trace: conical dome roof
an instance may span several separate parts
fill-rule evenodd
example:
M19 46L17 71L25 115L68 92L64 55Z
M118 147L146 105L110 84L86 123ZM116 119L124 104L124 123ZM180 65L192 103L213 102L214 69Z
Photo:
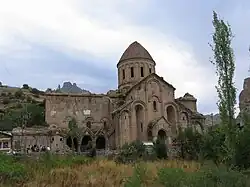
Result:
M125 51L121 57L118 63L124 61L124 60L140 58L144 59L148 59L154 61L150 54L149 53L141 44L136 41L129 45L129 46Z

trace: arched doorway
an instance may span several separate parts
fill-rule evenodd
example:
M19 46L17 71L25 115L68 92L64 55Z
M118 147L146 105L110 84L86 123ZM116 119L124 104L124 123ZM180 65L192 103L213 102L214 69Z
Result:
M68 137L66 141L67 147L68 145L71 149L72 147L72 138L70 137Z
M98 136L98 138L96 140L96 149L105 149L106 145L106 141L104 136Z
M82 138L81 147L81 152L82 152L88 149L88 145L92 140L90 136L88 135L87 135Z
M75 151L77 152L78 150L78 142L76 136L74 139L73 137L74 150Z
M166 137L166 132L165 131L161 129L161 130L158 131L158 136L159 140L164 140L165 142L167 135Z
M137 133L137 139L142 140L143 136L141 135L143 135L144 127L144 111L142 106L140 105L136 105L135 107L136 117Z

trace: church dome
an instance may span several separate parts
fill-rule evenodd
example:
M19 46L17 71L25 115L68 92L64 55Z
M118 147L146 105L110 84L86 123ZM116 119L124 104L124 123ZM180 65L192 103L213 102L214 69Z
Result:
M125 51L121 57L118 63L119 63L126 60L133 59L139 59L137 58L143 59L147 59L153 61L154 61L150 54L149 53L141 44L136 41L129 45L129 46Z

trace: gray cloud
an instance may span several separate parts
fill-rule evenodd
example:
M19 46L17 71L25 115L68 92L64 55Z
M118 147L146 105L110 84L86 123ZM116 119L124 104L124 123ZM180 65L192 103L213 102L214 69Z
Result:
M74 81L84 88L99 92L105 92L110 88L115 88L117 83L116 72L116 64L120 56L130 42L137 40L141 41L156 60L158 71L168 81L176 86L179 95L187 91L198 97L198 107L201 112L209 113L217 110L216 103L217 99L215 90L214 67L210 64L209 57L213 56L208 44L211 40L212 26L212 10L216 10L221 16L231 24L235 37L233 44L236 58L236 84L239 91L242 87L243 79L248 76L249 60L248 45L249 47L248 35L250 27L244 20L250 20L250 2L244 0L240 1L226 0L199 1L195 0L191 2L178 0L174 1L128 1L118 1L110 0L105 2L101 1L73 1L69 3L62 1L43 1L40 5L28 0L17 6L23 11L15 10L9 2L0 3L0 66L0 80L8 84L21 86L25 82L39 88L55 87L63 81ZM183 76L179 78L175 77L176 73ZM29 2L29 6L23 5ZM43 14L45 7L47 12ZM184 71L190 71L190 75Z

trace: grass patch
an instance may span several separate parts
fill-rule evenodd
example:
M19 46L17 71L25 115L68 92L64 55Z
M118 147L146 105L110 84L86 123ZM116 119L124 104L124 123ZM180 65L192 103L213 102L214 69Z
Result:
M2 183L0 186L23 186L27 187L42 186L58 187L59 186L84 186L101 187L119 186L132 187L146 186L155 187L201 187L199 186L208 187L234 187L238 186L245 187L250 185L248 176L239 172L227 170L223 167L218 168L212 165L201 166L199 163L174 160L169 160L150 162L141 162L133 164L117 164L116 162L105 159L92 159L77 155L73 156L61 156L48 154L44 154L40 158L14 157L4 155L0 155L0 175Z

